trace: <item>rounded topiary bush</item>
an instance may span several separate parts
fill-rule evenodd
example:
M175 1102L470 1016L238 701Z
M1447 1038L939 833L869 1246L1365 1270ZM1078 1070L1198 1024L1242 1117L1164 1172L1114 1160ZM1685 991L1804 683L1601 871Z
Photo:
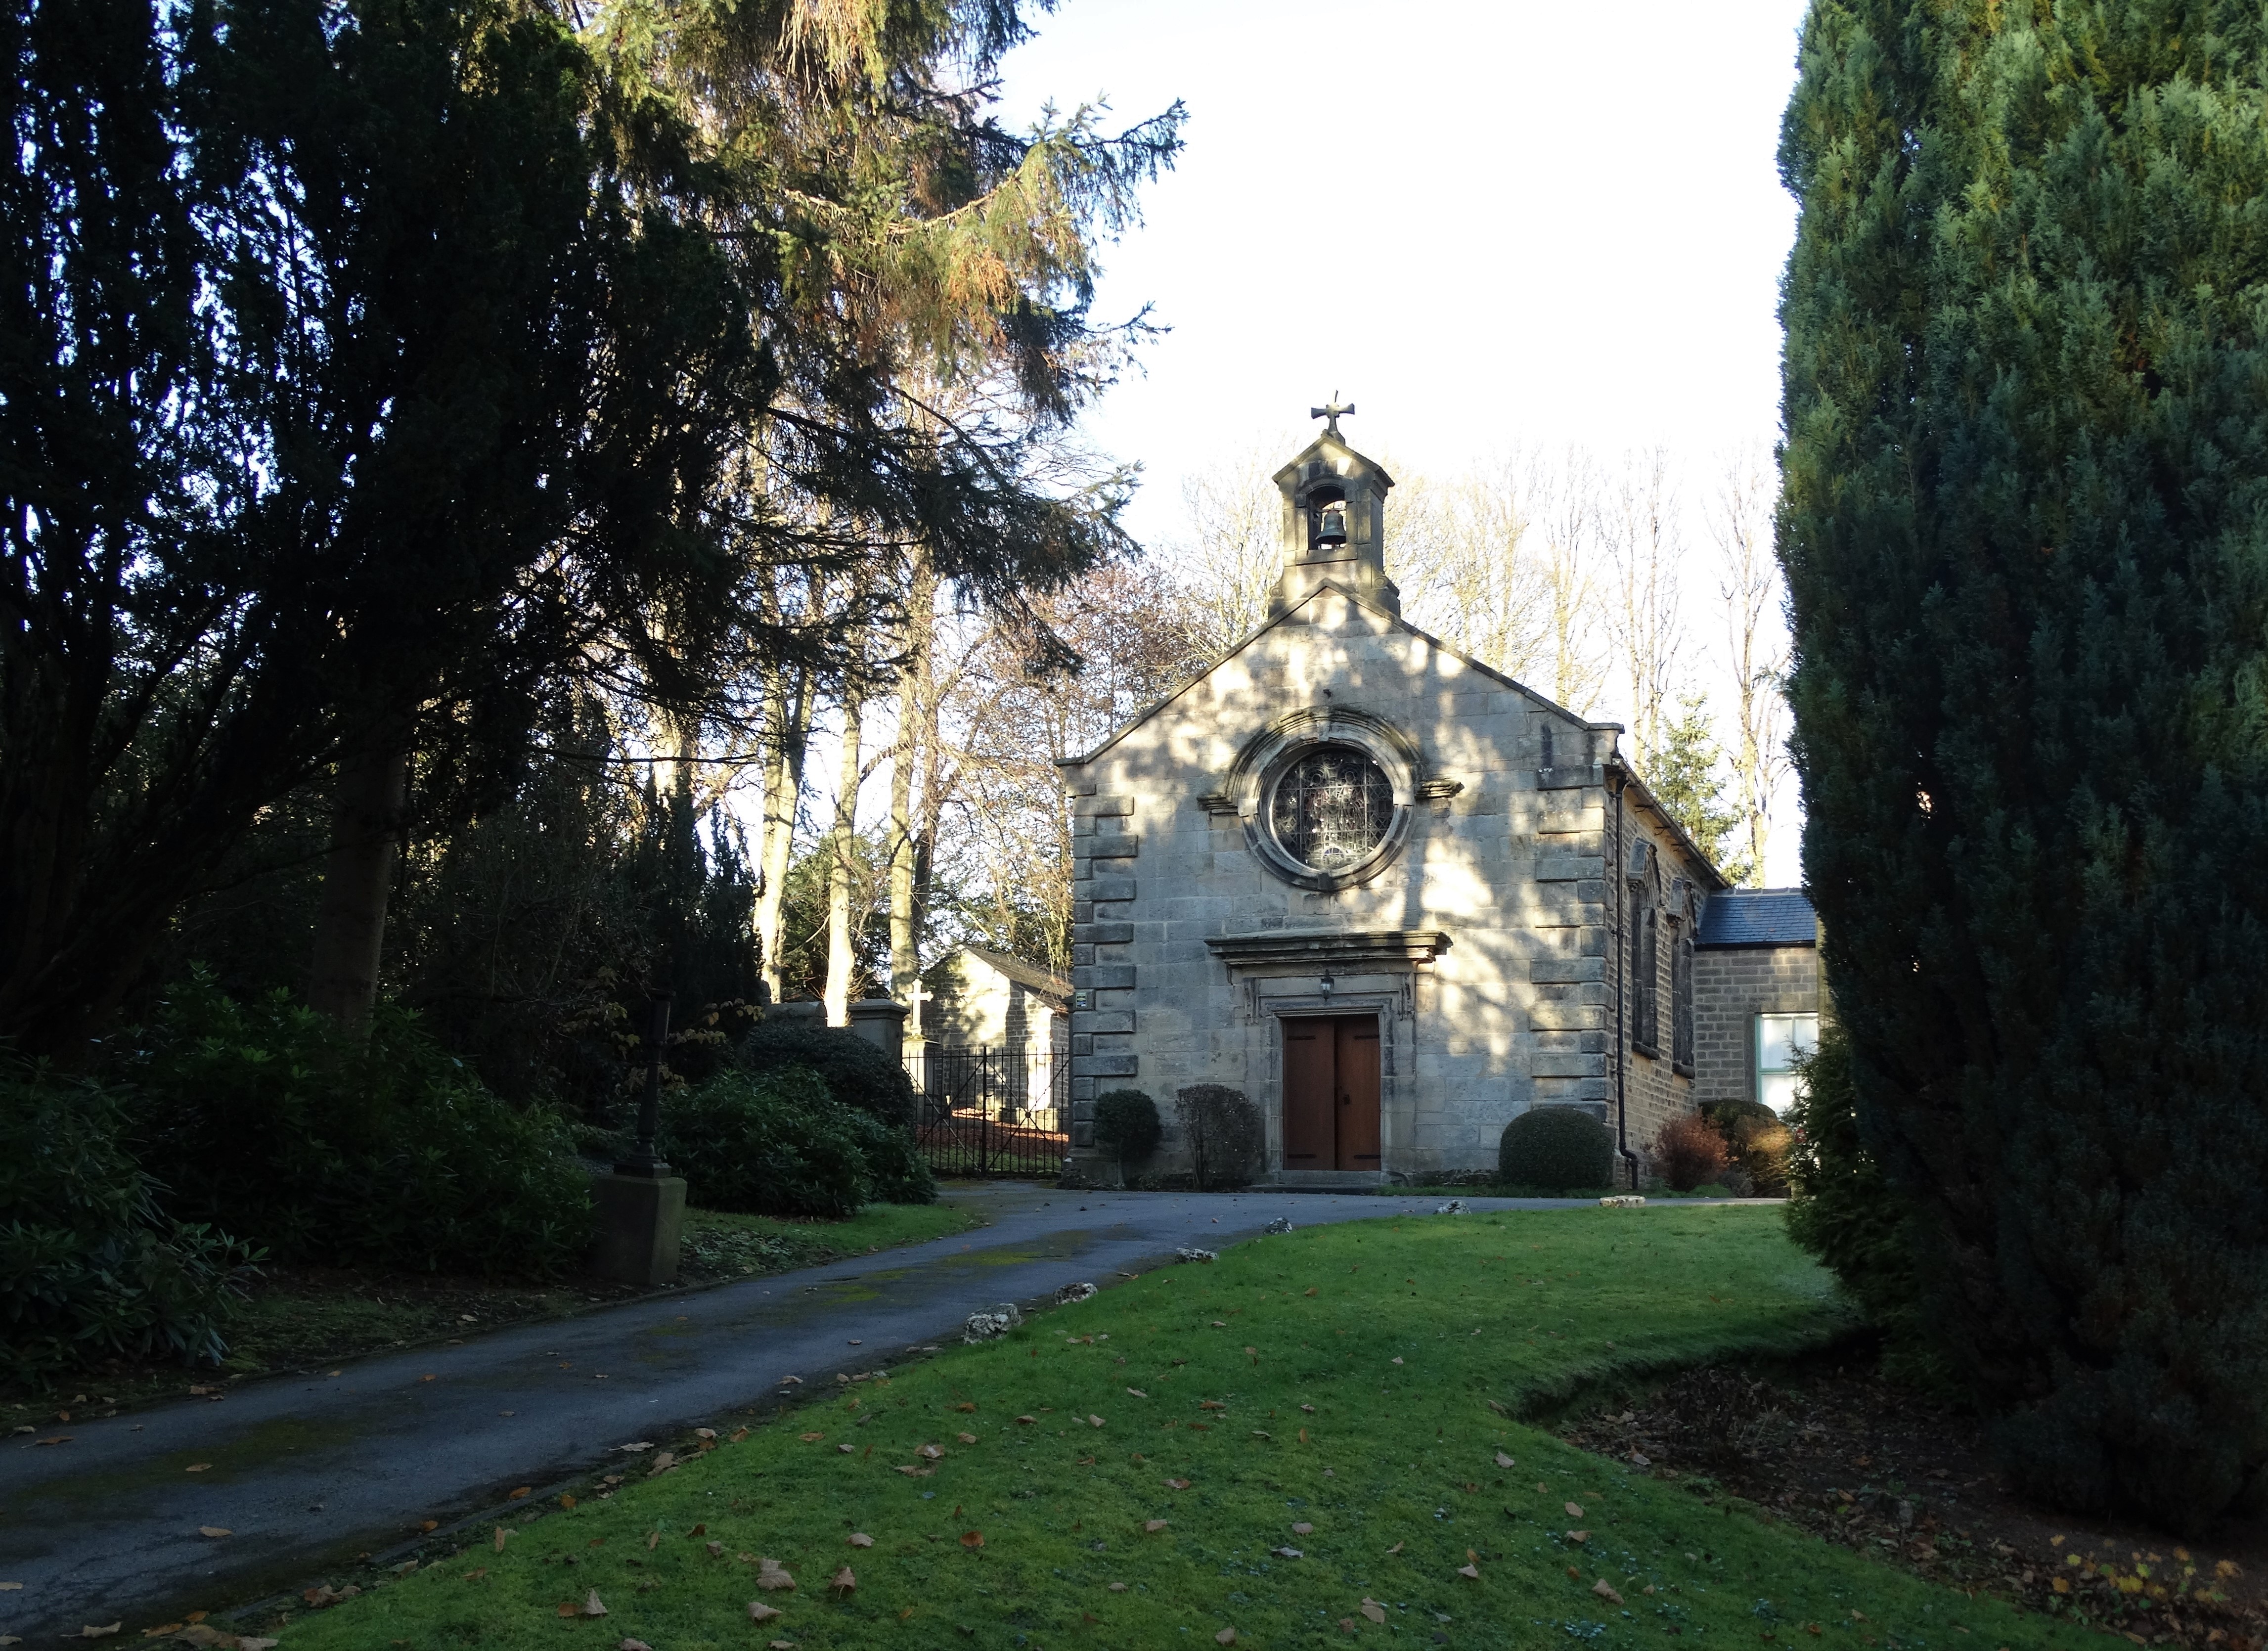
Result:
M1606 1126L1587 1112L1568 1106L1534 1106L1507 1124L1500 1139L1498 1175L1504 1183L1558 1190L1585 1190L1613 1184L1614 1139Z
M1094 1136L1097 1145L1117 1152L1122 1164L1139 1161L1155 1150L1162 1138L1162 1124L1154 1102L1144 1091L1123 1089L1104 1093L1095 1100Z
M902 1064L855 1031L782 1020L760 1023L740 1043L733 1063L744 1072L759 1074L794 1065L816 1072L836 1103L865 1112L895 1127L911 1130L917 1121L917 1092Z

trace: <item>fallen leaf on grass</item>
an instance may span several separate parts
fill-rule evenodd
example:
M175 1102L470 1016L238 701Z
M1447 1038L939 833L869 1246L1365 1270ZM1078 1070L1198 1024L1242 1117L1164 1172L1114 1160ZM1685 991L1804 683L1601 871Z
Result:
M1603 1577L1595 1581L1591 1591L1596 1596L1618 1607L1624 1603L1623 1596L1609 1582Z
M1184 1478L1169 1478L1163 1481L1169 1488L1178 1491L1189 1489L1191 1482Z
M747 1437L749 1431L747 1427L742 1426L728 1436L728 1441L735 1443L741 1442Z
M523 1486L515 1489L509 1493L508 1500L518 1500L528 1497L531 1493L532 1487Z
M1500 1469L1508 1470L1516 1466L1515 1458L1500 1450L1495 1453L1495 1463Z
M1396 1555L1403 1551L1405 1545L1404 1541L1398 1541L1386 1551L1388 1556Z
M1381 1625L1386 1622L1386 1613L1382 1604L1366 1596L1361 1603L1359 1610L1362 1615L1373 1623Z
M1200 1402L1200 1411L1226 1411L1227 1407L1226 1402L1205 1400Z
M1232 1626L1221 1630L1214 1636L1216 1642L1224 1646L1232 1646L1238 1642L1236 1632Z
M722 1559L725 1545L720 1541L712 1539L704 1544L711 1557Z
M1020 1415L1013 1419L1018 1425L1035 1425L1035 1418L1030 1415Z
M647 1642L632 1638L625 1638L617 1645L616 1651L654 1651Z
M571 1494L563 1494L558 1499L560 1507L563 1509L571 1510L578 1505L578 1499Z
M799 1438L802 1442L818 1442L824 1439L824 1433L815 1432L802 1434Z
M1587 1544L1590 1534L1587 1530L1570 1530L1565 1533L1566 1540L1580 1544Z
M1145 1390L1130 1387L1125 1390L1130 1396L1145 1399L1149 1397Z
M977 1409L976 1405L972 1402L964 1402L954 1405L954 1410L959 1412L972 1413Z
M1457 1574L1469 1580L1476 1581L1480 1580L1480 1574L1476 1564L1469 1562L1457 1569Z
M854 1532L848 1538L849 1545L858 1548L872 1548L874 1544L874 1540L871 1536L862 1532Z
M847 1597L856 1590L857 1580L851 1568L846 1565L839 1569L829 1580L829 1588L840 1597Z
M209 1538L220 1538L228 1537L233 1534L231 1529L211 1526L200 1526L200 1534Z
M1227 1328L1226 1321L1216 1320L1211 1322L1211 1327L1218 1328Z
M777 1561L770 1558L760 1558L758 1574L755 1584L761 1589L768 1591L792 1591L796 1586L794 1579Z
M1104 1419L1098 1415L1090 1414L1086 1419L1091 1426L1098 1429L1101 1428L1106 1425Z
M1317 1287L1311 1286L1304 1292L1305 1295L1313 1297L1318 1294Z
M970 1550L981 1548L984 1545L984 1539L980 1531L972 1529L963 1533L960 1538L961 1544Z
M78 1637L88 1640L105 1638L118 1633L122 1629L122 1620L105 1626L84 1625Z
M910 1465L899 1465L895 1470L909 1477L929 1477L937 1470L932 1467Z
M1303 1426L1298 1430L1298 1441L1304 1445L1309 1442L1307 1429Z
M1261 1430L1254 1429L1251 1433L1251 1436L1257 1439L1272 1442L1272 1435Z
M469 1581L475 1581L484 1578L489 1574L489 1567L482 1566L463 1574L463 1580Z
M774 1640L768 1642L768 1651L796 1651L799 1642L787 1640Z
M747 1613L752 1621L761 1623L777 1618L784 1615L783 1611L760 1600L748 1602Z
M350 1585L343 1588L335 1588L326 1583L302 1591L301 1597L310 1609L323 1609L358 1595L361 1591L358 1587Z
M1127 1591L1129 1586L1122 1581L1114 1581L1108 1585L1108 1591L1114 1593L1123 1593Z
M1401 1356L1395 1356L1391 1361L1392 1365L1400 1366L1405 1362Z
M932 1462L940 1460L945 1453L935 1443L925 1443L916 1451L917 1455Z
M1303 1551L1288 1545L1284 1545L1270 1550L1275 1556L1282 1559L1297 1560L1304 1558Z
M1293 1534L1304 1537L1312 1534L1314 1528L1311 1522L1297 1522L1291 1527Z
M1565 1510L1569 1516L1578 1519L1584 1517L1584 1510L1580 1505L1569 1501L1564 1504Z
M844 1443L838 1446L838 1453L846 1455L856 1453L856 1447L850 1443Z
M1145 1534L1159 1534L1169 1529L1169 1522L1164 1519L1152 1519L1144 1522L1143 1529Z

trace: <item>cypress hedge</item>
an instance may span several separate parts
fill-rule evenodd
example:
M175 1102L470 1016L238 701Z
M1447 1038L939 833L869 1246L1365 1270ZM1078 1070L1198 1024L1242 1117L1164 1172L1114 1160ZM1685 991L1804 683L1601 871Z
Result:
M2078 1510L2123 1507L2184 1527L2268 1500L2268 18L2232 0L2021 6L1815 0L1780 155L1800 217L1786 280L1783 491L1778 525L1795 630L1792 684L1808 881L1845 1030L1859 1137L1908 1214L1920 1316L1993 1421L2002 1463L2020 1487Z

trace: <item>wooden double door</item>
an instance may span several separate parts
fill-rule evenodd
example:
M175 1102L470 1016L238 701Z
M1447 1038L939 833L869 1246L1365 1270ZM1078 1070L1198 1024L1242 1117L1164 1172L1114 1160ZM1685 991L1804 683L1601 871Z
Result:
M1380 1107L1381 1066L1379 1017L1369 1015L1284 1019L1283 1168L1287 1170L1377 1170L1382 1168Z

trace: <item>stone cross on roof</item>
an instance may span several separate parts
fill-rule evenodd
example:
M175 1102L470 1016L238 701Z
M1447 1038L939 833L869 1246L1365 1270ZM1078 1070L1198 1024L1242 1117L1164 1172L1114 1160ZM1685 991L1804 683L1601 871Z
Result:
M1335 439L1342 439L1338 425L1338 417L1353 414L1357 410L1353 403L1339 404L1336 400L1337 392L1335 390L1331 402L1323 407L1311 409L1311 418L1327 418L1328 422L1325 434Z

